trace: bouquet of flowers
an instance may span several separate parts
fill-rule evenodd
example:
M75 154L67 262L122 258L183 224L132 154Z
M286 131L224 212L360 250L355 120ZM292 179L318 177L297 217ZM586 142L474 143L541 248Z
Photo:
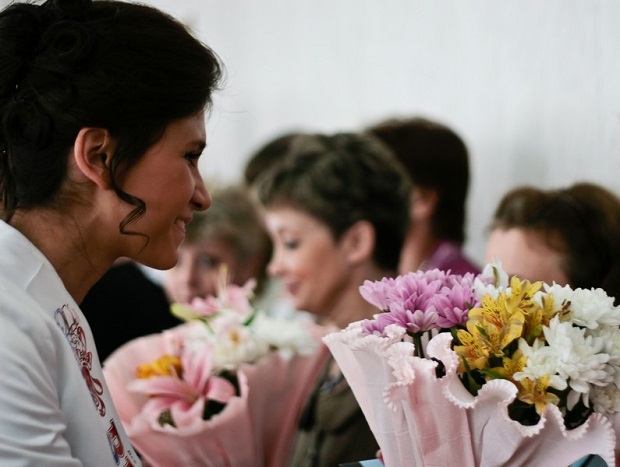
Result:
M344 330L323 337L350 385L377 439L387 466L418 465L430 466L451 465L480 466L569 465L587 454L597 454L614 466L615 433L610 420L620 409L620 310L602 289L586 290L509 278L499 264L488 265L482 275L453 275L436 270L411 273L397 278L365 283L360 289L363 297L382 311L371 319L353 323Z
M172 312L188 322L163 333L135 339L121 347L107 359L104 365L104 374L121 419L132 442L148 464L154 466L228 466L232 465L281 466L286 464L302 408L327 357L327 350L319 344L324 331L310 322L272 318L250 305L253 282L243 287L231 285L221 287L218 296L195 300L189 305L173 304Z

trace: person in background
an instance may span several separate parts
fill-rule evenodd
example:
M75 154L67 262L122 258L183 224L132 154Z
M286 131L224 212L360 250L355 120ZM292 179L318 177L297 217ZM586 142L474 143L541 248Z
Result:
M198 170L198 160L206 144L204 113L221 78L221 64L211 49L194 38L182 24L153 7L120 1L50 0L43 3L13 3L0 12L0 303L0 463L3 467L136 466L141 464L124 431L105 382L90 326L78 306L92 285L96 283L118 258L125 257L159 269L171 268L177 261L177 249L185 234L185 227L196 211L207 209L211 201Z
M491 223L486 252L486 261L499 260L508 274L532 281L541 281L585 289L600 288L615 299L616 306L620 301L620 201L616 195L601 186L590 183L577 183L567 188L547 190L527 186L515 188L504 195L497 207ZM607 464L599 456L589 455L575 463L571 467L603 467Z
M247 186L252 186L263 173L273 166L279 163L288 152L291 142L298 136L302 134L301 132L291 131L278 136L262 145L251 155L246 164L244 170L244 181Z
M507 192L498 204L491 222L485 257L487 262L493 259L499 259L507 273L529 280L539 280L549 283L567 284L574 288L601 288L620 301L620 202L617 196L601 186L590 183L578 183L564 189L543 190L533 187L519 187Z
M296 308L312 313L320 324L344 328L351 322L370 317L377 312L358 292L364 280L375 280L395 275L408 223L410 184L403 168L382 143L369 135L340 133L333 135L301 135L292 140L285 158L257 179L258 196L265 208L266 223L274 245L274 252L268 268L270 274L281 279ZM375 458L378 445L352 392L332 359L328 364L305 408L290 465L332 467L345 462Z
M263 144L251 154L246 164L244 171L244 183L252 193L255 191L257 182L263 174L283 160L288 153L291 142L298 136L304 133L300 131L290 131L281 134ZM265 295L268 299L264 300L268 306L270 312L277 316L286 317L299 317L312 319L313 316L302 310L298 310L291 304L290 299L287 295L280 278L273 276L269 278L268 285Z
M433 269L448 270L455 274L480 273L479 266L466 256L462 249L465 240L466 202L469 183L469 162L467 149L461 138L451 129L439 123L421 118L390 119L369 127L366 131L382 140L392 151L405 168L413 184L410 213L411 221L400 260L399 270L401 274L420 269L425 270Z
M164 273L164 286L170 301L189 304L195 297L203 298L209 295L216 295L222 266L226 267L228 282L241 286L251 279L256 280L254 305L273 315L279 315L285 311L273 298L270 281L267 275L267 265L271 257L272 245L260 212L260 207L246 186L229 186L224 188L212 190L212 205L208 211L197 214L187 228L185 240L179 250L179 260L176 266Z

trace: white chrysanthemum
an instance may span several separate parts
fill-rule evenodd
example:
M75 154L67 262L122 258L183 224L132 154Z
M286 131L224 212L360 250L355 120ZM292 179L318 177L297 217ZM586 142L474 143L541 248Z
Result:
M601 387L593 387L591 393L590 398L595 411L606 415L610 415L614 413L620 412L620 390L617 385L613 384Z
M565 388L560 381L566 382L574 392L569 398L568 408L571 409L581 395L584 399L584 403L588 404L588 398L591 385L600 386L608 384L613 381L613 369L608 363L610 356L604 352L604 343L602 338L585 334L585 329L573 326L570 322L560 322L558 315L550 321L550 326L543 329L547 346L536 344L532 347L520 342L520 347L528 360L524 370L515 375L515 379L536 377L542 374L551 374L551 385L557 389L561 390Z
M574 324L591 329L595 329L600 326L616 326L620 325L620 308L614 306L614 299L608 295L603 289L578 289L572 290L567 286L560 286L556 284L551 286L545 285L546 291L554 296L557 305L560 306L565 301L570 303L570 309L572 313L572 320Z
M214 366L220 368L237 368L241 363L254 361L268 353L269 347L265 342L256 339L251 328L243 324L243 317L237 313L222 313L211 319L207 325L194 326L188 331L185 344L191 348L195 348L210 342L214 344Z
M267 354L269 350L268 346L263 342L257 341L252 334L251 330L246 327L239 327L221 335L215 350L214 361L215 365L227 368L235 368L245 362L254 362L259 358Z
M183 346L195 350L203 347L207 343L215 343L215 337L212 331L207 328L204 323L198 321L194 321L186 324L182 340Z
M602 326L594 330L588 330L586 333L600 338L603 342L603 352L609 355L608 365L610 365L615 384L620 387L620 329L616 326Z
M553 349L546 345L543 340L536 340L531 347L522 337L519 341L519 348L527 359L527 363L523 370L514 374L514 379L518 381L525 379L535 380L544 376L550 376L550 386L558 390L565 390L568 382L557 374L557 369L559 365L559 357Z
M568 322L560 322L557 316L550 321L550 326L543 329L548 346L556 351L558 358L557 374L568 383L573 390L584 395L584 399L587 403L587 398L591 385L606 385L612 381L612 374L611 367L607 364L610 356L603 351L604 343L601 338L585 334L585 329L573 326Z
M263 342L269 347L277 349L284 357L290 357L295 353L306 355L313 353L317 346L317 342L310 334L300 321L280 318L271 318L263 313L258 313L251 325L251 327L257 339Z
M543 294L553 295L555 304L558 308L562 306L565 302L571 302L572 300L574 291L570 286L566 285L565 286L559 285L554 282L554 283L550 285L545 283L543 286L544 291L540 291L539 294Z

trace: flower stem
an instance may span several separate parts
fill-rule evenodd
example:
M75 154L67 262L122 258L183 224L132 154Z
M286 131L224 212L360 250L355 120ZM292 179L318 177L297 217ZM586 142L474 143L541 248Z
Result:
M425 358L425 355L424 350L422 344L422 333L414 333L412 337L413 337L414 349L414 355L419 357L421 358Z

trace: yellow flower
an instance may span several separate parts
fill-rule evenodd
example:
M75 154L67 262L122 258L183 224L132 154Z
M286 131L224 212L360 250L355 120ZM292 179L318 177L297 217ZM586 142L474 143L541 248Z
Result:
M480 337L476 330L472 333L462 329L457 331L457 338L462 345L458 345L454 347L454 351L466 362L470 369L484 369L487 365L489 355L488 348L483 345L484 341ZM465 371L465 369L461 367L460 371Z
M191 306L178 303L173 303L170 308L171 313L176 317L184 321L188 321L197 320L201 319L203 316L195 311Z
M542 337L543 331L543 327L549 326L551 319L559 313L564 313L564 307L557 309L553 295L542 295L542 307L538 304L532 301L526 314L526 332L524 333L524 337L528 344L532 344L537 339Z
M527 330L534 330L536 337L542 333L542 325L546 310L542 310L539 304L532 299L540 289L543 283L539 282L520 281L516 276L510 280L511 293L502 292L495 298L491 295L482 296L480 307L470 310L465 330L457 331L457 337L461 345L455 346L454 350L463 360L463 366L483 371L488 379L500 377L509 378L516 372L513 368L524 365L521 354L510 355L514 348L514 342L525 335ZM504 359L502 365L489 368L489 358L494 366L500 362L492 357Z
M560 401L558 396L547 391L550 381L550 377L546 375L534 380L528 379L524 379L518 382L519 391L518 396L519 399L524 402L535 406L535 410L540 415L544 412L545 406L549 403L554 405L558 405Z
M561 315L560 319L563 321L568 319L567 312L568 304L563 304L561 308L557 309L554 296L549 294L542 297L542 301L543 305L542 310L543 319L542 324L548 327L553 317L560 313Z
M514 382L513 377L515 373L523 370L527 362L527 357L525 357L520 349L517 349L512 356L504 356L502 360L502 366L491 369L488 373L489 376L487 380L500 378L509 380Z
M521 280L517 277L513 276L510 281L511 296L511 300L521 308L528 307L534 303L533 300L534 295L541 289L543 283L539 281L531 283L529 280Z
M140 365L136 370L136 377L139 379L146 379L158 376L168 376L181 377L182 371L182 364L180 358L172 355L163 355L163 356L152 362Z
M481 344L487 347L489 354L498 357L503 357L503 351L509 344L522 335L525 319L522 311L518 308L509 306L508 298L505 293L501 293L496 300L490 295L483 296L481 307L472 309L469 314L469 318L466 324L467 329L472 335L476 336L483 341Z

